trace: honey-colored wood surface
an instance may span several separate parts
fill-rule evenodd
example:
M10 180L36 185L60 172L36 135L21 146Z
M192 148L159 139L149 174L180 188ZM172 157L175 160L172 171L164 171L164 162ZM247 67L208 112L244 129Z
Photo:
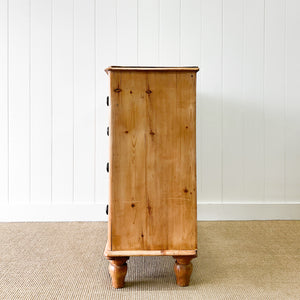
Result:
M176 276L176 279L177 285L182 286L180 287L188 286L190 281L191 273L192 275L193 266L191 262L191 260L195 257L189 256L174 256L175 259L174 272Z
M105 72L108 73L111 71L194 71L196 72L200 69L197 67L158 67L140 66L111 66L107 68L106 67Z
M109 258L110 257L121 257L142 256L189 256L196 257L197 255L197 249L191 250L139 250L128 250L116 251L112 251L108 249L108 245L107 243L104 253L105 256Z
M197 250L196 229L196 158L195 129L196 95L196 70L174 70L167 72L156 70L117 70L111 69L109 73L111 81L110 169L110 195L108 251L112 251L135 250Z
M128 257L117 258L115 257L112 257L108 258L110 263L109 268L109 272L112 280L112 284L114 288L122 288L124 287L124 283L127 271L127 265L126 261L130 258Z

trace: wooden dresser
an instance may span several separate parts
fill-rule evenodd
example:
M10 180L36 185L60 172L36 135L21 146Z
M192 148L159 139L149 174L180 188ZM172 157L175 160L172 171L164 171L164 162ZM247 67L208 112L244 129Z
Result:
M193 265L189 262L197 256L197 240L196 173L196 73L199 69L195 67L125 67L113 66L106 69L110 79L110 97L107 102L110 107L110 124L109 128L110 146L110 159L107 165L110 181L110 188L108 232L108 239L104 255L110 261L109 270L112 279L112 283L115 288L123 287L127 269L126 261L131 256L172 256L176 259L174 269L178 286L188 286Z

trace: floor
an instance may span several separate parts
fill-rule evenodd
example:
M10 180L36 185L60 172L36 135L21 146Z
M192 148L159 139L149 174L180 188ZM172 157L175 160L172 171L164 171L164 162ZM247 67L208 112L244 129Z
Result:
M194 269L189 287L180 288L176 286L173 271L174 260L170 257L129 258L125 289L117 290L112 289L107 268L108 263L102 255L106 241L106 222L37 223L0 223L0 299L194 299L300 299L300 221L263 221L231 222L198 222L198 258L193 260Z

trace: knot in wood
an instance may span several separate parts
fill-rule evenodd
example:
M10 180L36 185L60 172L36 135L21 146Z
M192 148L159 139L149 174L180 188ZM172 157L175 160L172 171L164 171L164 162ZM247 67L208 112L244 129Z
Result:
M122 91L120 88L116 88L115 90L114 88L114 92L118 93Z
M149 89L147 89L146 92L147 94L151 94L153 92Z

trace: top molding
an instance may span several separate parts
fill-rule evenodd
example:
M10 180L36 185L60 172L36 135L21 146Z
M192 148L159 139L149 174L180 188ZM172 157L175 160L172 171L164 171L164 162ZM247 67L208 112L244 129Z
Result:
M199 70L200 69L196 66L192 66L188 67L189 66L181 67L162 67L144 66L111 66L107 68L106 67L105 71L108 75L110 71L193 71L198 72Z

